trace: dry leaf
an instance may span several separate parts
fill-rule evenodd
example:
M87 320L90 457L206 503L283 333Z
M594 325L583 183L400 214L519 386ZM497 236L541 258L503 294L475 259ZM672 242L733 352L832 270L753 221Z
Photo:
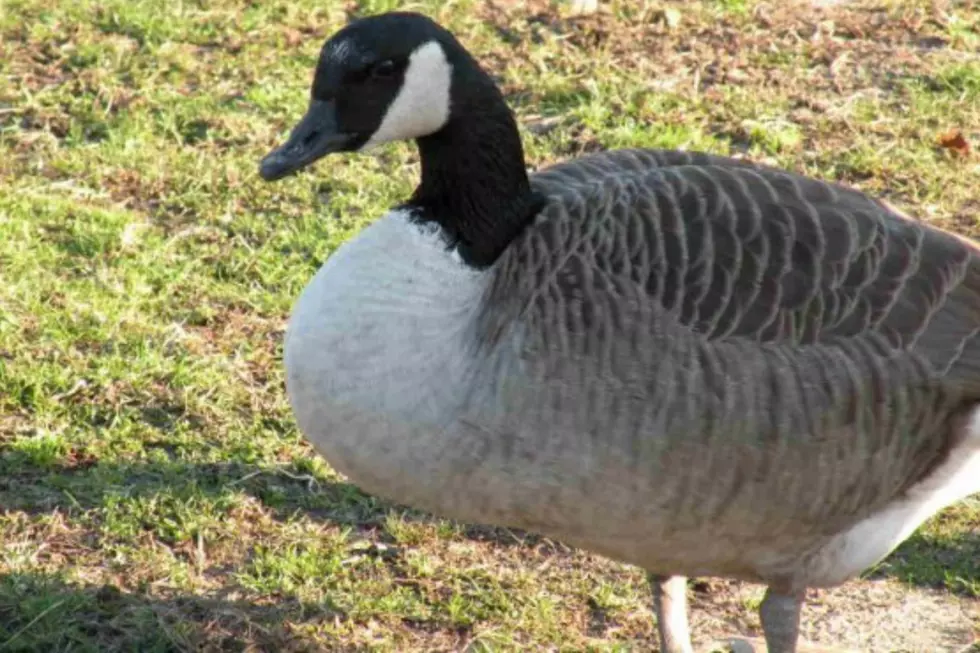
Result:
M289 28L284 29L284 38L285 42L288 47L297 47L305 40L301 32L297 30Z
M938 139L939 145L945 149L949 150L955 155L965 157L969 155L971 151L970 144L959 129L951 129L941 134Z

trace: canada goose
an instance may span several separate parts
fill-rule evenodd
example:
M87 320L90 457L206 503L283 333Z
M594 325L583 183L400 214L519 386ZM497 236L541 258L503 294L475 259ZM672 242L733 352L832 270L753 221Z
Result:
M515 119L493 81L450 33L422 15L397 11L354 21L326 40L317 65L308 110L284 144L261 160L260 175L271 182L303 168L329 153L361 151L393 140L415 139L421 155L421 182L409 199L332 253L295 306L284 345L288 396L302 432L331 464L366 491L446 517L532 530L645 569L651 574L663 651L691 652L683 587L687 576L724 576L768 585L759 613L770 653L795 652L804 590L841 584L882 558L934 512L980 489L980 256L972 244L897 215L885 205L849 188L731 159L697 153L633 150L599 153L528 175Z

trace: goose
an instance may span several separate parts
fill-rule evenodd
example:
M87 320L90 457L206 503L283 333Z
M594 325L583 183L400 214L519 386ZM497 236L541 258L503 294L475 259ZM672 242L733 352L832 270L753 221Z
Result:
M980 490L980 252L967 240L898 214L883 203L851 188L736 159L696 152L629 149L599 152L528 173L517 121L495 82L450 31L421 13L391 12L354 19L324 41L316 66L307 110L281 145L261 159L258 174L269 182L294 174L329 154L363 152L393 141L415 140L420 158L420 181L412 194L330 254L296 301L284 340L286 392L299 429L331 466L368 493L455 520L525 529L645 570L651 583L661 651L692 652L684 584L689 577L723 577L766 585L759 612L765 644L771 653L798 651L800 615L807 589L841 585L886 556L933 513Z

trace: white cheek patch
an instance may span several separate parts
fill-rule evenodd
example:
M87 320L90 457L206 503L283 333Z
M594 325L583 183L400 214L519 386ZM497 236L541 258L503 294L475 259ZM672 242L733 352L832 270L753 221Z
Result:
M410 55L401 89L389 107L380 125L373 135L360 149L364 151L386 142L418 138L436 132L446 124L450 110L450 92L452 67L438 42L430 41L419 47Z

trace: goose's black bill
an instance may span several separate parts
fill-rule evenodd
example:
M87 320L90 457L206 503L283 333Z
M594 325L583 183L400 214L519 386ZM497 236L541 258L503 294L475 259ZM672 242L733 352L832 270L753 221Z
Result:
M302 169L325 155L350 149L356 139L355 135L338 131L335 103L329 101L313 100L304 116L293 129L286 143L266 155L260 163L259 172L265 181L275 181Z

